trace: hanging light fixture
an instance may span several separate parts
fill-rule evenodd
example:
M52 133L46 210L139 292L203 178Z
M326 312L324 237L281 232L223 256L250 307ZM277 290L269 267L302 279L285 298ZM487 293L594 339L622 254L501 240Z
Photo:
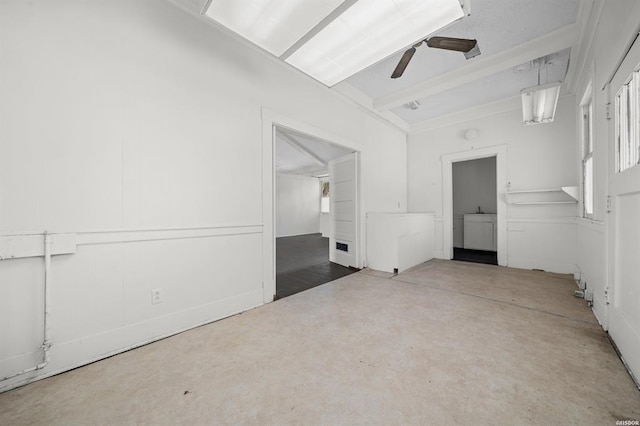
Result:
M533 61L538 70L538 85L533 87L527 88L521 91L523 114L523 121L525 125L538 124L552 122L554 118L562 82L554 82L540 85L541 68L545 67L545 73L547 64L546 57Z
M558 100L561 84L560 82L556 82L524 89L521 91L523 112L523 121L526 125L553 122Z

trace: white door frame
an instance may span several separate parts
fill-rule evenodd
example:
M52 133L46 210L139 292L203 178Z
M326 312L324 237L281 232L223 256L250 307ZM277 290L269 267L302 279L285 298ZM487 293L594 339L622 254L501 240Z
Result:
M263 240L262 244L263 250L263 303L269 303L273 301L276 290L276 261L275 254L276 250L275 227L276 216L275 211L275 172L276 126L292 130L312 136L359 152L356 144L349 140L335 135L324 130L300 121L296 120L263 107L261 111L262 119L262 177L263 195L262 212ZM356 242L356 258L359 269L363 267L363 259L361 255L363 245L361 236ZM358 235L362 235L361 229L362 221L360 215L356 216ZM360 183L356 189L359 202L359 211L362 211L362 197L360 197ZM361 167L356 167L359 174ZM357 182L361 181L360 173Z
M609 197L610 209L607 215L606 241L607 253L607 279L609 286L609 301L606 312L608 333L616 345L622 358L635 380L640 380L640 340L639 333L640 325L634 317L625 312L625 302L629 300L629 289L637 285L637 276L633 267L637 254L631 251L632 260L627 258L625 263L623 256L629 254L629 247L622 246L624 242L619 233L626 232L620 225L624 197L636 195L640 189L640 165L633 166L621 172L616 172L618 160L616 138L617 111L614 118L608 122L608 181L607 196ZM636 40L613 75L607 86L608 103L615 106L615 98L619 89L626 83L640 62L640 41Z
M453 259L453 193L452 164L456 162L493 157L496 157L496 181L497 203L497 237L498 265L507 266L507 215L506 191L508 187L507 169L506 165L507 159L507 145L499 145L448 154L441 155L442 169L443 195L443 252L445 257Z

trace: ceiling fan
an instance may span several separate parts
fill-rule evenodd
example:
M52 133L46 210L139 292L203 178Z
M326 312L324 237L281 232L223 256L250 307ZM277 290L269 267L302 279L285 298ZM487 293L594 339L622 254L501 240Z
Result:
M393 79L401 77L417 49L423 42L427 44L428 47L456 51L463 52L467 60L481 54L476 39L467 39L447 37L432 37L420 41L407 50L403 55L391 76Z

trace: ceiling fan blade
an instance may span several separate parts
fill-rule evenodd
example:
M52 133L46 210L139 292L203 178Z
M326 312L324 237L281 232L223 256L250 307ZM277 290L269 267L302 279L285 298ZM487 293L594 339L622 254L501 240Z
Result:
M477 40L473 39L466 39L447 37L432 37L426 40L428 46L434 48L457 51L462 52L469 52L477 46Z
M402 76L411 59L416 51L416 47L412 47L406 51L403 55L391 76L392 79L398 78Z

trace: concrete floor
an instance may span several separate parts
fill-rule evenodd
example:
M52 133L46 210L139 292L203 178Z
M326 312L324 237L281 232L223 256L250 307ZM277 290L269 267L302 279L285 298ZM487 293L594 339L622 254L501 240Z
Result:
M385 273L366 270L224 320L146 346L0 395L0 424L370 424L549 424L614 425L616 420L640 419L640 394L584 301L571 296L576 286L568 276L452 261L430 261L395 277Z

